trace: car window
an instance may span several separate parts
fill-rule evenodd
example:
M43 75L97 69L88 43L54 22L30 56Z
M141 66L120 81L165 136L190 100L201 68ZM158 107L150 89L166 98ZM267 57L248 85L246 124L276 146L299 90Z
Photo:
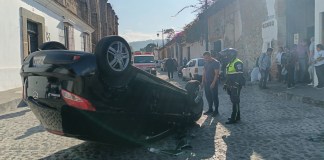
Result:
M152 56L135 56L134 59L134 63L154 63L154 57Z
M198 59L198 66L204 66L204 59Z
M189 67L191 62L190 60L186 65L186 67Z
M196 60L192 60L190 64L189 63L189 67L194 67L196 64Z

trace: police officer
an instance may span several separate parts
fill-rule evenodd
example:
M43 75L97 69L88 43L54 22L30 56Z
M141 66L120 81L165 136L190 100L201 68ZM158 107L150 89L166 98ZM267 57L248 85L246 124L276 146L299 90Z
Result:
M232 48L229 48L222 51L221 50L221 54L227 63L222 65L226 65L226 81L224 85L224 90L229 94L231 102L232 102L232 113L230 118L228 118L229 121L225 123L228 124L233 124L240 120L240 93L242 88L245 84L245 80L243 76L243 64L241 60L237 58L237 54L238 54L237 50L236 50Z

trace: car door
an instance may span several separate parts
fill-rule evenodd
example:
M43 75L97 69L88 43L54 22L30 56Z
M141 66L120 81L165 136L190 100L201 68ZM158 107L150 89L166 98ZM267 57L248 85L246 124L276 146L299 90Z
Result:
M198 68L198 75L202 75L204 67L204 61L205 63L204 59L198 59L198 63L196 65Z
M193 78L195 69L195 64L196 66L197 60L195 59L191 61L191 64L190 62L188 69L189 67L189 78Z
M184 69L183 70L183 76L187 79L191 78L189 76L189 69L190 63L193 61L189 61L186 65Z

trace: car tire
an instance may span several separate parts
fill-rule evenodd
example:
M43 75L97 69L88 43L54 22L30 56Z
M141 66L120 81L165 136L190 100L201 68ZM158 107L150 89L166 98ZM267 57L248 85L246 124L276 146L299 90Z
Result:
M49 41L51 42L46 42L42 44L39 46L39 50L68 50L65 45L64 45L61 43L54 41Z
M189 78L190 80L194 80L194 79L190 73Z
M100 75L103 75L102 78L104 81L108 82L108 85L115 86L121 86L127 84L129 79L131 78L130 70L131 66L131 50L129 45L126 40L119 36L109 36L104 38L99 41L96 47L95 54L97 62L98 69Z
M200 99L197 104L195 101L195 100L199 93L200 82L196 80L192 80L188 81L185 87L189 95L189 111L191 115L190 120L192 122L198 121L201 116L203 111L203 98L200 98Z

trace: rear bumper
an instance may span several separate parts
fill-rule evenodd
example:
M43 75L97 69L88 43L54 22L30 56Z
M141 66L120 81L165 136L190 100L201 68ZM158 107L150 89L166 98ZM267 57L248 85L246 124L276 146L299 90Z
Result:
M141 142L136 142L140 140L133 138L134 131L140 132L137 127L142 125L139 119L136 119L136 117L124 114L120 114L105 112L92 112L79 110L68 106L64 106L60 109L56 109L46 106L39 104L32 100L28 100L27 102L34 114L44 127L48 131L55 134L68 137L72 137L77 138L83 140L100 142L112 144L116 144L126 142L143 143ZM135 122L138 124L131 124L131 122Z

